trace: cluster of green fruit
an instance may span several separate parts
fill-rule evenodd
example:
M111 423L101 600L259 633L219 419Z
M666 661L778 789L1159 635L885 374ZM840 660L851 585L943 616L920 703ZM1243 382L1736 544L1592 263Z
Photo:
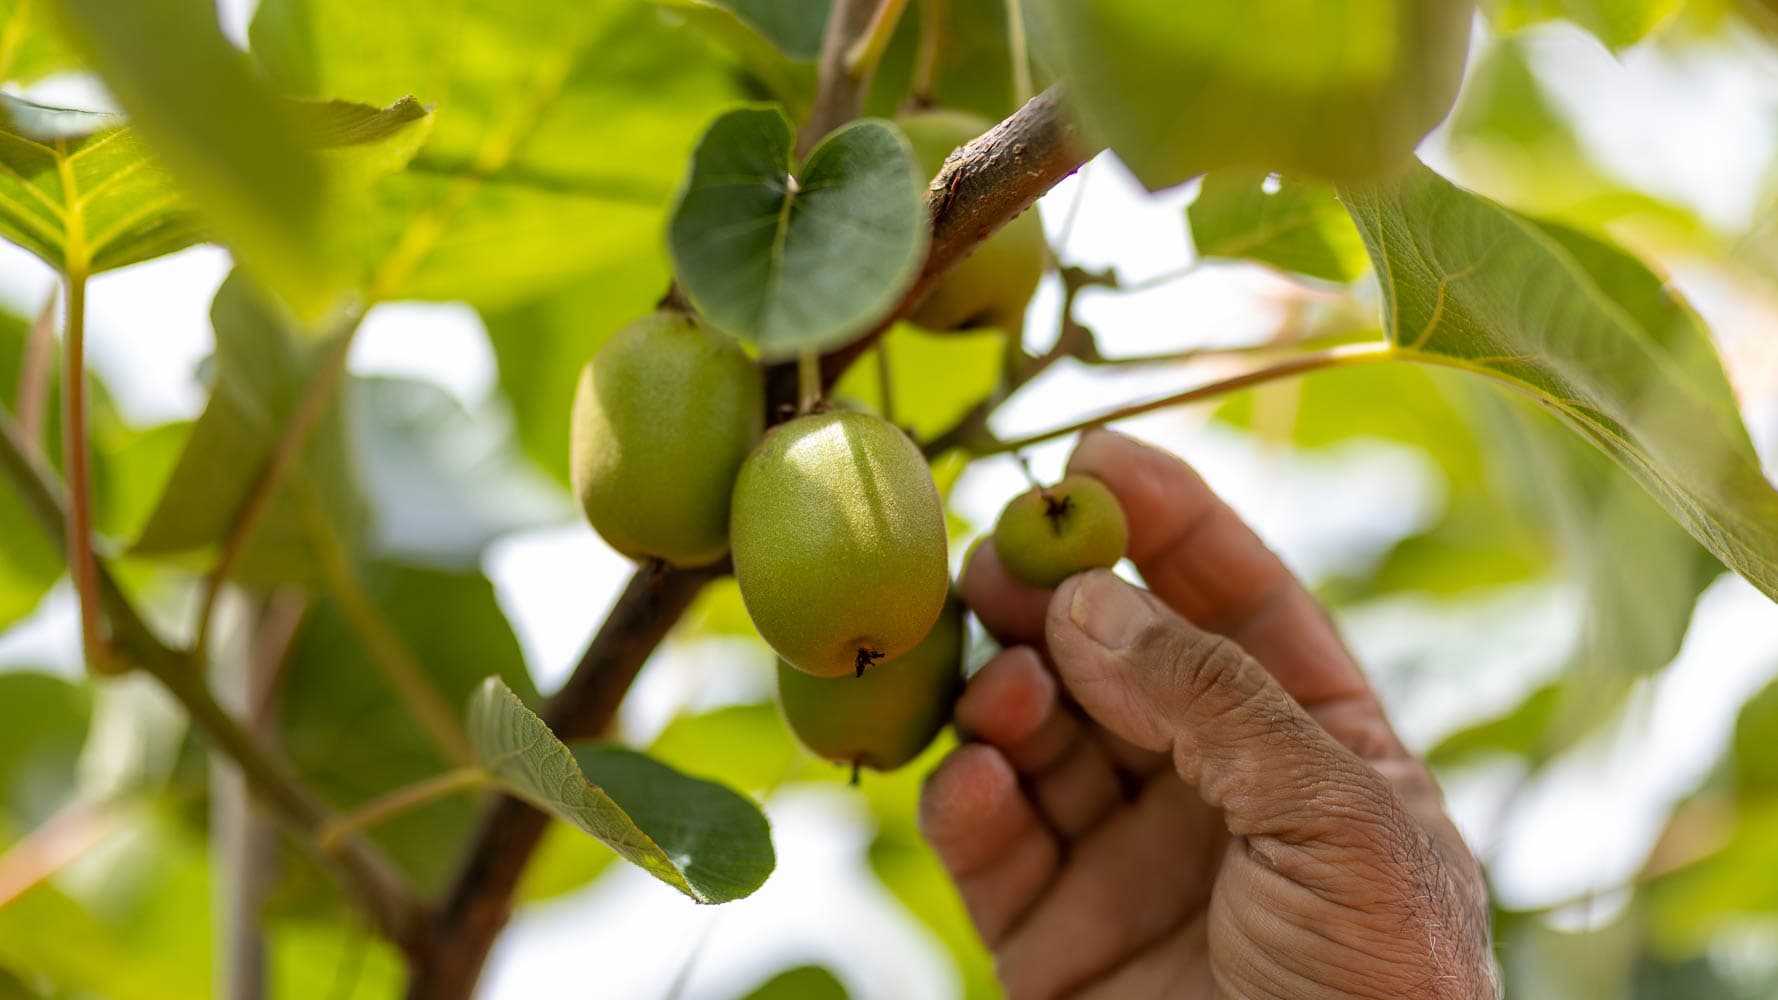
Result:
M919 754L946 723L963 678L963 608L950 593L945 512L926 460L914 442L886 419L860 411L804 414L766 430L764 391L759 369L737 343L679 312L661 311L631 323L609 340L582 371L572 415L572 470L575 489L592 527L614 548L632 558L688 568L709 565L729 553L745 606L760 635L779 654L779 695L786 719L803 743L822 757L880 770L897 768ZM1039 586L1054 586L1057 568L1111 565L1123 554L1122 515L1110 540L1083 511L1103 511L1101 500L1076 501L1068 479L1064 493L1038 491L1011 504L999 528L1010 567ZM982 322L1013 326L1012 297L1022 310L1044 268L1042 230L1029 214L1026 227L1000 232L926 300L915 320L941 329ZM933 112L904 121L920 150L944 149L923 165L935 175L950 150L980 132L981 122L948 112ZM1029 263L1030 281L998 285L977 263L995 252L1002 255L992 269L1004 276L1011 255ZM1025 249L995 248L1008 238Z

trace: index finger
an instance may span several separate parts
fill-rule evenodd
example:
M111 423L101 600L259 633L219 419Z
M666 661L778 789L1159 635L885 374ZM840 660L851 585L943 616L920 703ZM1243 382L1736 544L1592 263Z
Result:
M1094 430L1084 435L1070 460L1067 470L1095 477L1113 491L1126 515L1130 532L1127 553L1154 594L1198 627L1234 640L1273 674L1285 690L1306 706L1342 698L1370 695L1367 682L1323 609L1283 563L1186 462L1112 431Z

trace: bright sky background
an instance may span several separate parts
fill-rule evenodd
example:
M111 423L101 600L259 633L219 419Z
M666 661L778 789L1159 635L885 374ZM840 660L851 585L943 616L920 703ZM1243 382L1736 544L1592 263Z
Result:
M663 997L695 954L681 997L726 1000L778 968L812 959L837 970L859 998L945 997L955 990L939 948L870 877L861 859L871 833L865 809L840 788L800 786L769 801L780 868L756 897L719 908L700 908L645 876L621 869L582 892L523 913L494 956L483 995L498 1000L583 994L589 970L597 968L603 996ZM1491 856L1499 893L1510 906L1539 906L1621 883L1637 869L1672 802L1692 788L1716 759L1742 700L1778 670L1778 608L1732 576L1707 592L1679 661L1640 685L1620 718L1506 802L1522 776L1509 764L1448 776L1450 801L1472 843ZM1555 28L1532 42L1533 61L1597 159L1626 179L1727 224L1761 209L1778 133L1778 61L1751 41L1677 56L1642 47L1617 60L1579 32ZM1184 454L1305 577L1374 557L1439 514L1440 480L1413 451L1369 441L1312 457L1265 453L1192 413L1135 420L1125 428ZM1542 587L1517 589L1458 607L1410 598L1364 607L1341 622L1380 684L1408 741L1422 747L1469 720L1507 707L1559 666L1575 627L1576 595ZM205 312L228 265L224 252L203 247L96 279L90 292L90 355L129 419L144 423L196 416L205 398L194 371L212 347ZM577 521L504 539L485 560L541 687L558 684L631 567ZM1209 267L1143 294L1085 296L1080 306L1110 353L1257 340L1278 318L1266 296L1281 280L1245 269ZM1062 254L1073 263L1116 267L1127 280L1172 271L1192 259L1181 215L1190 187L1149 197L1107 156L1048 195L1040 207L1053 236L1077 197L1081 207ZM380 306L362 328L350 362L354 371L429 377L473 407L493 397L493 355L476 314L456 304ZM1771 464L1778 436L1778 352L1771 347L1778 302L1687 260L1663 262L1722 339L1751 424ZM1064 367L1008 407L1000 431L1036 430L1107 403L1181 389L1178 370L1112 377ZM654 662L623 715L630 733L650 733L693 686L718 675L723 651L684 645ZM0 644L0 664L76 670L73 604L61 587L28 624ZM985 524L1024 482L1010 460L973 467L956 492L963 514ZM50 273L21 251L0 247L0 303L34 313L50 286ZM1034 302L1027 336L1037 343L1054 334L1054 286ZM81 84L54 80L35 97L90 106L103 98ZM744 682L698 688L699 704L756 696ZM1032 452L1039 475L1054 475L1067 453L1062 444ZM253 0L224 0L225 21L238 36ZM1612 904L1609 896L1573 920L1602 920ZM1457 175L1434 137L1424 154Z

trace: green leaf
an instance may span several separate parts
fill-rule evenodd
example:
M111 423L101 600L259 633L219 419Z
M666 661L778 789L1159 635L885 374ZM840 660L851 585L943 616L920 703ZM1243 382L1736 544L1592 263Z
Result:
M0 94L0 218L0 235L32 252L58 271L97 273L168 253L200 241L204 237L186 201L134 132L114 116L49 108Z
M806 965L780 972L739 1000L848 1000L850 994L835 974L822 966Z
M117 116L43 106L0 94L0 235L26 248L60 272L100 273L165 254L209 238L185 194L138 135ZM299 122L299 134L308 148L318 151L330 182L341 187L402 166L424 134L431 117L416 103L409 99L383 109L341 102L288 101L281 104Z
M58 677L27 671L0 672L0 837L8 830L21 831L35 828L69 800L76 787L76 765L83 745L92 708L91 690Z
M817 145L794 177L792 159L793 132L789 120L775 108L752 108L731 112L714 123L699 145L668 234L679 284L696 307L718 328L758 345L763 355L776 359L837 346L863 332L893 307L918 273L929 237L922 199L923 184L906 140L887 122L863 119L838 129Z
M210 313L217 342L211 398L191 432L169 480L132 551L139 556L207 558L229 535L314 374L337 345L331 340L321 345L298 338L292 320L262 296L237 271L220 287ZM236 565L235 579L246 583L313 582L323 579L316 549L317 528L323 524L350 546L362 528L363 514L336 397L286 474Z
M51 0L89 61L204 218L262 283L286 296L305 316L320 311L331 290L319 239L323 176L314 154L301 142L293 115L269 93L243 56L221 36L213 6L182 0Z
M45 0L0 0L0 83L14 82L28 84L56 72L73 68L76 61L49 22Z
M558 293L509 308L482 311L498 367L498 383L513 413L517 434L528 457L563 486L569 484L569 414L580 370L600 346L621 327L652 309L671 279L665 261L652 254L633 254L602 267Z
M755 79L798 119L806 113L816 85L815 62L830 0L797 0L787 3L776 0L742 0L728 4L709 0L653 0L732 52Z
M453 768L385 681L361 639L332 601L319 601L291 647L280 714L280 744L300 774L328 800L346 809ZM464 704L491 671L526 698L536 698L519 645L498 603L491 583L477 571L457 572L380 562L368 568L363 579L370 598L410 651L447 704ZM477 804L472 797L455 795L377 826L371 833L415 881L429 891L442 888L459 860L459 851L477 816Z
M263 0L250 30L253 52L272 82L286 92L383 104L412 93L445 109L408 170L382 179L355 204L328 213L330 254L376 299L417 298L467 301L479 307L506 308L555 292L607 267L656 254L677 177L665 164L682 162L711 118L738 96L733 68L689 28L669 25L656 5L640 0L539 0L518 5L480 0L381 0Z
M1369 267L1363 243L1330 186L1284 178L1273 180L1268 191L1268 176L1258 172L1218 171L1205 177L1198 195L1187 210L1191 233L1200 257L1255 260L1287 271L1338 283L1351 282Z
M1553 19L1566 19L1585 28L1613 50L1625 48L1641 40L1681 8L1684 0L1480 0L1492 26L1499 32L1510 33Z
M1369 0L1306 3L1295 0L1211 4L1156 0L1042 0L1044 35L1054 46L1083 118L1151 190L1171 186L1203 172L1230 166L1341 180L1371 177L1397 166L1450 108L1461 80L1473 5L1465 0L1379 3Z
M996 388L1008 343L1007 335L998 331L930 334L908 324L897 324L879 343L881 349L873 350L850 367L833 391L836 397L867 401L877 412L885 412L879 390L879 366L886 350L889 360L894 419L918 440L930 438L944 431Z
M1479 373L1529 395L1617 462L1698 541L1767 594L1778 598L1778 492L1765 480L1710 343L1688 311L1672 299L1655 276L1625 254L1578 233L1536 224L1444 181L1422 166L1382 185L1344 192L1383 282L1387 331L1401 356Z
M751 802L722 786L683 775L643 755L617 748L584 744L571 751L499 678L488 678L470 701L468 717L469 734L481 761L508 790L604 842L623 857L699 902L720 903L749 896L769 876L774 860L766 819Z

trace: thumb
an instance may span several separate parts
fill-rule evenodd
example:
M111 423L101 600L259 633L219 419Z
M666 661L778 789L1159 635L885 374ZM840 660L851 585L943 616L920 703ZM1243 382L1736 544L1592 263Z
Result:
M1046 623L1048 647L1062 681L1082 708L1106 729L1146 749L1168 752L1180 777L1197 788L1205 802L1225 812L1230 832L1244 836L1276 837L1298 843L1335 842L1371 847L1405 818L1398 798L1383 776L1330 736L1259 663L1231 640L1196 628L1150 594L1101 569L1065 580L1049 604Z

